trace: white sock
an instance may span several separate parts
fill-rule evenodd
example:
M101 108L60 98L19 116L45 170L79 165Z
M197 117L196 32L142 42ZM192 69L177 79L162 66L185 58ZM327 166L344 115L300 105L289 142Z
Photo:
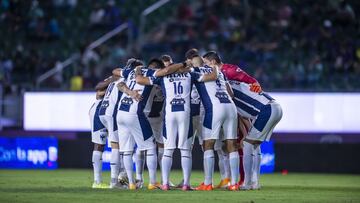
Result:
M134 157L136 157L135 161L136 167L136 180L143 180L143 174L145 159L145 151L141 151L137 149L136 152L136 156Z
M102 181L102 152L100 151L93 151L92 158L93 167L94 175L94 182L97 183L101 183Z
M183 181L184 179L183 185L187 185L190 186L190 179L192 167L192 155L191 150L187 150L181 149L181 162L183 174Z
M214 154L214 150L206 150L204 153L205 169L204 174L205 172L205 177L204 184L207 185L212 184L213 175L214 171L214 159L215 161Z
M164 152L164 148L158 147L158 157L157 155L158 163L160 168L160 172L161 170L162 160Z
M156 176L157 162L157 158L156 149L150 149L152 150L147 150L146 155L146 161L149 174L149 183L152 184L156 184Z
M226 179L224 178L228 178L225 176L224 163L224 157L222 153L224 152L221 150L216 150L218 157L218 161L219 171L221 176L221 180Z
M240 162L239 155L238 151L233 152L229 153L229 158L231 173L231 185L235 185L239 180L239 166Z
M231 174L231 171L229 158L229 154L224 152L223 157L224 155L223 159L224 159L223 163L224 161L224 165L225 177L230 178Z
M119 149L111 149L110 165L111 175L111 183L117 183L117 179L119 172Z
M123 158L124 164L128 179L130 184L134 184L133 173L133 164L132 153L134 152L124 152Z
M244 168L245 174L244 185L250 186L251 184L252 171L253 165L253 153L254 149L253 145L245 141L244 140L243 155Z
M254 154L253 167L253 174L252 179L251 181L257 185L259 180L260 174L261 157L261 149L259 144L254 150Z
M164 153L162 160L162 169L161 174L162 172L162 177L163 185L168 184L169 184L169 176L172 164L172 160L173 160L172 156L173 156L174 149L166 149L165 148Z
M124 162L123 159L123 154L125 153L119 152L119 173L125 172Z

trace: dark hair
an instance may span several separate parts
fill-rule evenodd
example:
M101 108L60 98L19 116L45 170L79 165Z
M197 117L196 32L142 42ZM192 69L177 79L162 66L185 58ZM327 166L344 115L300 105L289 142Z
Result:
M159 58L164 62L168 62L173 60L172 59L170 55L163 55Z
M209 60L214 60L218 63L221 63L221 58L218 54L218 53L214 51L210 51L203 55L203 58L205 58Z
M130 58L130 60L129 58L126 64L127 67L134 68L137 66L140 66L145 64L140 60L134 58Z
M153 58L148 62L147 66L149 66L154 63L156 64L156 68L155 66L156 69L161 69L165 67L164 63L162 62L163 61L157 58Z
M198 50L195 48L191 48L193 49L188 50L185 54L186 59L191 59L197 56L199 56Z

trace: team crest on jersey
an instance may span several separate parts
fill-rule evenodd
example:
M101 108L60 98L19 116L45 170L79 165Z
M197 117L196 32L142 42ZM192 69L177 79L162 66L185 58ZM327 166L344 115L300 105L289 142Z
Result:
M133 99L129 97L125 97L121 100L121 104L119 110L125 111L129 112L130 108L130 107L133 103Z
M227 94L225 93L227 92L216 92L215 97L217 97L219 99L220 103L231 103Z
M172 111L172 112L183 111L184 111L185 100L182 98L174 98L170 103Z

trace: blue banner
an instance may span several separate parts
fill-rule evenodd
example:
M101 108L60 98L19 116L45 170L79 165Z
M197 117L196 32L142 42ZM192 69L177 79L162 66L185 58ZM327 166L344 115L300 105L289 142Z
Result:
M0 137L0 168L23 169L55 169L59 166L57 164L58 152L58 143L57 138L49 137L20 137L12 138Z
M274 172L275 164L275 160L274 145L273 141L268 141L270 142L263 142L261 145L261 150L262 154L261 161L261 170L260 168L261 173L272 173Z

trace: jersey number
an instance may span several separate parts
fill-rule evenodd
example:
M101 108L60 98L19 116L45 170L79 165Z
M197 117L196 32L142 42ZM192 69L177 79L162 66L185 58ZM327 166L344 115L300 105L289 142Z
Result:
M129 89L133 90L136 84L136 81L131 81L129 85Z
M174 88L174 93L175 95L180 94L184 93L183 92L183 85L182 87L181 82L176 83L178 82L173 82Z

